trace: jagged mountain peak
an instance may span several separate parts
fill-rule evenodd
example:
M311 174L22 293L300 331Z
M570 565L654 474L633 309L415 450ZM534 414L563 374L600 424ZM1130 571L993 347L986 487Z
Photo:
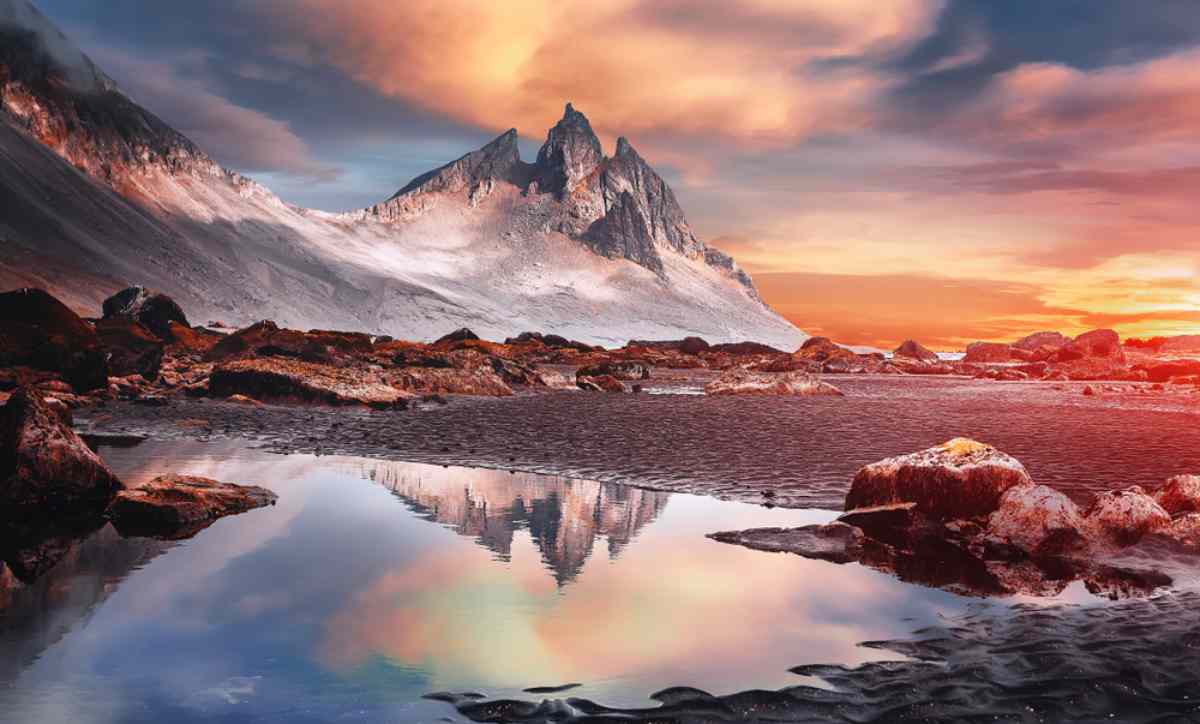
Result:
M471 191L481 184L496 180L520 183L523 179L521 159L517 142L518 134L516 129L512 128L475 151L468 153L445 165L414 178L394 195L393 199L417 192L448 192Z
M544 193L552 193L562 198L570 193L605 160L600 142L585 115L567 103L563 117L549 131L545 142L538 153L536 162L538 190Z

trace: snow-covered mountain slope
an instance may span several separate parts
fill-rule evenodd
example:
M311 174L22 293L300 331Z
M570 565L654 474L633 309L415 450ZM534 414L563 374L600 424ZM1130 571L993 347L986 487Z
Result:
M0 1L0 287L33 284L46 287L84 313L95 314L103 297L132 282L169 292L197 319L239 324L269 317L288 327L353 329L426 340L463 325L496 340L530 329L612 346L634 338L674 338L695 334L714 342L754 340L793 350L805 335L761 303L750 279L732 260L695 239L670 189L623 138L612 158L604 157L585 117L569 107L533 164L520 160L513 130L482 149L416 179L388 201L354 214L331 214L291 207L254 182L222 168L184 137L124 95L25 0Z

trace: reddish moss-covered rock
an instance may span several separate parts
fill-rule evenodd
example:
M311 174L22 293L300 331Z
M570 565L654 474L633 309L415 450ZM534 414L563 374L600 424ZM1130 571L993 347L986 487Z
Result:
M1012 487L1033 484L1022 463L990 446L962 437L920 452L886 459L861 468L855 476L845 503L845 510L914 502L918 511L933 520L970 519L988 515L998 508L1001 496Z
M39 392L22 387L14 393L0 411L0 507L41 513L72 512L103 508L123 486L117 478L71 428L62 414L46 403Z
M845 396L840 390L832 385L821 381L806 372L796 371L777 373L757 372L740 368L729 369L719 377L706 385L705 392L709 395L779 395L802 396Z
M149 290L141 286L133 286L123 290L105 300L103 304L104 319L124 318L134 320L150 330L153 334L161 339L166 339L170 334L170 325L173 323L184 326L190 326L186 316L180 306L170 296Z
M278 497L272 492L260 487L223 483L201 477L181 475L167 475L156 478L145 486L120 491L107 513L120 534L172 538L189 537L219 518L275 503Z
M257 400L290 403L312 403L332 405L361 405L382 409L405 406L413 394L389 385L378 379L364 378L360 370L347 370L325 365L283 358L235 360L216 367L209 380L209 394L216 397L246 396Z
M898 347L892 354L896 357L903 357L928 362L939 362L940 359L937 354L922 345L914 340L907 340Z
M84 392L105 387L109 376L106 356L96 332L91 326L53 296L41 289L26 288L0 294L0 366L9 367L25 366L58 373L78 391Z
M110 373L112 377L125 377L137 374L148 380L157 380L160 371L164 352L164 342L143 325L128 317L118 316L101 320L96 325L96 331L102 346L107 354Z

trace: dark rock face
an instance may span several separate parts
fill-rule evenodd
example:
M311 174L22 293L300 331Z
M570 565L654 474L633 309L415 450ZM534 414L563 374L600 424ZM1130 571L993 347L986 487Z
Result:
M907 340L898 347L894 352L894 356L929 362L936 362L940 361L938 355L914 340Z
M87 391L107 386L108 368L105 354L95 331L90 325L51 295L40 289L26 288L0 294L0 366L25 366L58 373L79 392Z
M143 487L124 490L117 494L107 513L122 536L138 536L177 539L190 537L219 518L274 504L278 497L272 492L260 487L222 483L201 477L180 475L168 475L158 477Z
M31 512L36 515L62 512L73 513L103 508L123 486L101 460L35 390L22 388L14 392L0 412L0 507Z
M469 192L472 202L476 204L490 192L495 181L506 181L519 185L524 183L525 169L519 155L516 129L511 129L476 151L469 153L446 165L417 177L391 197L395 199L415 191L452 193Z
M608 208L607 213L592 224L582 236L597 253L610 258L623 258L628 259L658 274L663 272L662 259L655 247L649 224L633 196L628 192L622 192Z
M535 179L540 192L554 194L561 200L571 194L583 179L590 175L604 160L600 142L593 131L587 118L567 103L563 118L549 131L546 141L539 151L536 163Z
M170 339L172 322L186 327L190 326L186 316L180 306L170 297L164 294L152 292L141 286L134 286L123 290L105 300L103 304L103 315L105 319L124 317L137 321L161 339Z
M96 326L96 332L104 349L108 355L110 375L117 377L124 377L137 374L148 380L158 379L164 352L164 345L162 340L141 324L128 317L118 316L100 320Z
M846 511L902 503L915 503L918 512L933 520L944 521L985 516L998 509L1002 495L1009 489L1018 485L1031 485L1032 481L1022 465L1016 460L990 446L971 440L960 438L921 452L887 459L864 467L857 472L846 500Z
M448 344L456 342L471 341L475 341L480 339L474 332L466 328L461 328L445 335L436 340L435 345Z

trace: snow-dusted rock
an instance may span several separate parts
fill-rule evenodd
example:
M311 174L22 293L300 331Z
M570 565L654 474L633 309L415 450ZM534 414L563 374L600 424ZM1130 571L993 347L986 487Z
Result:
M1009 489L1001 496L998 508L988 518L987 530L989 534L1032 555L1045 555L1058 554L1082 543L1083 519L1077 506L1072 500L1059 491L1044 485L1020 485Z
M1171 517L1159 504L1140 487L1135 486L1125 490L1105 492L1099 495L1085 513L1085 525L1089 538L1096 542L1122 546L1133 545L1148 533L1157 531L1170 525Z
M969 519L987 515L998 508L1001 496L1010 488L1020 485L1032 485L1032 480L1021 463L991 446L964 438L959 438L920 452L886 459L863 467L856 474L845 502L845 510L909 502L916 503L917 511L934 520Z
M1154 498L1167 513L1173 516L1181 514L1200 511L1200 476L1194 475L1179 475L1168 480L1162 489L1154 493Z
M756 372L740 368L732 368L705 386L705 393L709 395L779 395L802 396L845 396L840 390L831 384L823 382L808 373L796 371L778 373Z

